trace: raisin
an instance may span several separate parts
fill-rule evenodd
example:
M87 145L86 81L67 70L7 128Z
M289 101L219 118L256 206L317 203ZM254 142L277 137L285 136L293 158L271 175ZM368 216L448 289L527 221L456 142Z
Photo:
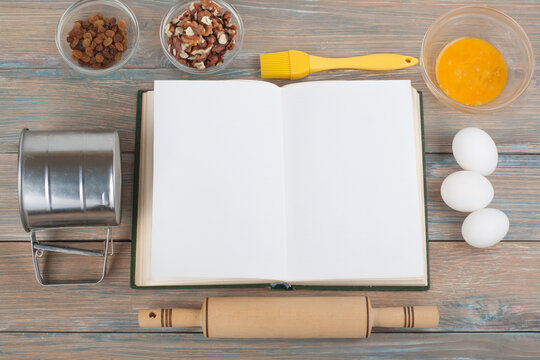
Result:
M125 31L127 26L126 22L123 20L118 20L118 27L121 31Z
M67 34L70 36L76 38L81 38L83 34L83 32L80 28L78 29L74 29Z
M70 44L70 47L73 49L78 45L79 41L79 39L75 38L74 38Z
M88 17L88 23L94 24L98 19L97 15L92 15ZM83 26L84 28L84 25Z
M101 63L103 62L104 58L103 54L102 53L98 53L98 55L97 53L95 57L96 61L96 62Z
M87 19L82 19L75 22L66 39L72 51L72 58L77 61L79 65L84 66L91 67L95 69L106 68L122 58L122 52L126 50L127 38L125 31L127 27L126 21L118 20L114 17L109 18L105 17L101 14L90 15Z

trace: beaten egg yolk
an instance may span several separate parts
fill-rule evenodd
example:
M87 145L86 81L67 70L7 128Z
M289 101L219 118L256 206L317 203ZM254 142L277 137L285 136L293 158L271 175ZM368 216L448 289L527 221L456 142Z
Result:
M450 43L442 50L437 59L436 66L436 77L440 87L451 99L466 105L476 106L485 104L494 99L502 92L507 80L507 68L501 53L491 44L483 40L471 38L463 38Z

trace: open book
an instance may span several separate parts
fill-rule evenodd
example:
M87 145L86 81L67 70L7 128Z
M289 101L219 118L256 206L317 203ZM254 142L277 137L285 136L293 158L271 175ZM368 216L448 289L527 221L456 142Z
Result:
M418 93L409 81L330 81L297 83L281 87L262 81L231 80L227 81L156 81L154 91L144 92L140 106L140 132L138 174L138 201L134 216L134 268L132 274L132 286L205 286L285 283L295 286L399 286L428 288L428 272L424 190L421 107Z

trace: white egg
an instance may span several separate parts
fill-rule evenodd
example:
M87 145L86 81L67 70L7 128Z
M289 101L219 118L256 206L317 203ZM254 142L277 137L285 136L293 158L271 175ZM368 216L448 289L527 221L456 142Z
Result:
M444 202L451 208L457 211L466 212L471 212L486 207L492 201L494 194L494 189L488 179L478 173L471 171L459 171L449 175L443 182L441 186L441 195Z
M454 137L452 145L452 151L457 162L463 169L477 172L485 176L489 175L494 171L497 166L498 158L498 154L496 146L491 137L484 131L478 128L472 127L461 129Z
M473 212L466 217L462 226L462 235L466 242L473 247L482 248L488 247L496 244L504 238L509 229L509 220L506 214L498 209L489 208L485 208Z

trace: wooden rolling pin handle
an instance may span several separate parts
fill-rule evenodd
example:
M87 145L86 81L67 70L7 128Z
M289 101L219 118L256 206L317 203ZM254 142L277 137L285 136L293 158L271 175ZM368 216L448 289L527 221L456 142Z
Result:
M436 306L405 306L401 307L379 308L372 308L373 322L373 327L393 327L416 328L434 328L438 327L439 317L439 313Z
M168 309L149 309L139 310L138 318L139 326L144 327L201 327L201 309L190 309L178 308L172 309Z

